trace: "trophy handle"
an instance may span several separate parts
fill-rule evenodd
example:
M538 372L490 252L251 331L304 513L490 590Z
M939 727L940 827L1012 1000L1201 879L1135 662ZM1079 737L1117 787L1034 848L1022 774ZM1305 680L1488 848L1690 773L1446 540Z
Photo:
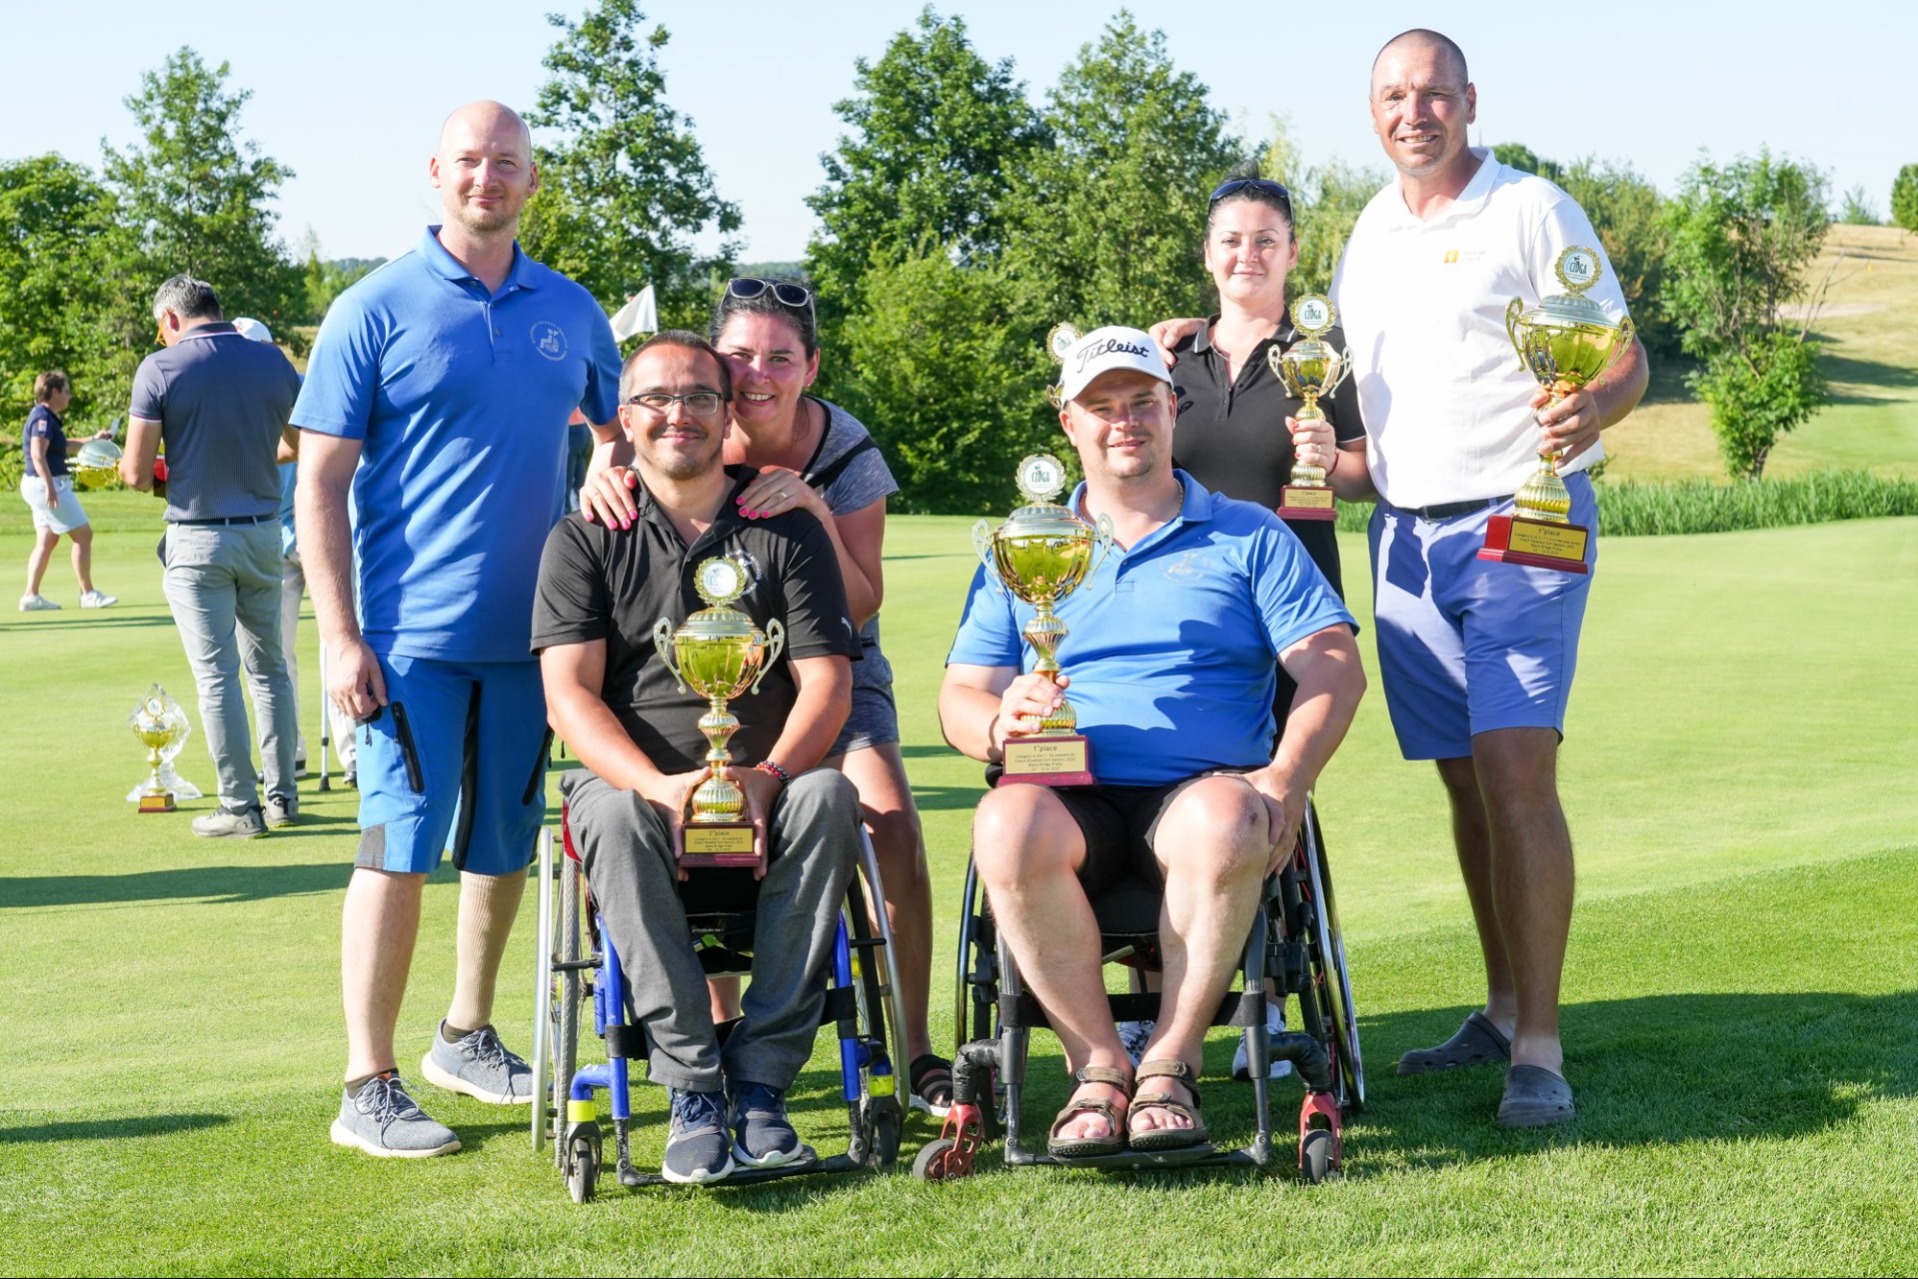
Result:
M653 638L657 652L666 666L675 676L677 692L686 692L686 686L674 656L673 645L674 626L668 617L660 617L653 630Z
M1524 345L1518 335L1517 324L1525 309L1522 299L1514 297L1509 303L1505 316L1505 323L1509 339L1522 359L1525 353Z
M1607 358L1606 367L1617 361L1635 340L1635 327L1630 317L1626 316L1618 324L1618 335Z
M1324 398L1329 398L1350 374L1352 366L1352 359L1349 346L1339 349L1334 358L1336 371L1319 394Z
M767 671L778 659L785 645L785 629L781 621L774 619L768 621L765 629L766 651L749 691L756 694Z
M1101 513L1097 518L1095 524L1096 532L1095 543L1097 548L1095 556L1086 574L1087 578L1094 575L1115 543L1115 536L1112 521L1108 515Z
M993 555L994 530L988 519L981 517L973 527L972 535L975 551L985 570L987 580L1005 590L1004 586L999 577Z

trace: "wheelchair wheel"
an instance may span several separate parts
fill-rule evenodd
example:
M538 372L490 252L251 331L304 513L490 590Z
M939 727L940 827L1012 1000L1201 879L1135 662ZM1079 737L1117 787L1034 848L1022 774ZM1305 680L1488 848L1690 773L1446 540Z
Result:
M580 1130L569 1137L566 1153L566 1179L569 1195L575 1203L586 1203L594 1197L601 1164L601 1143L596 1123L591 1127Z
M1331 1132L1322 1129L1309 1132L1300 1143L1300 1171L1302 1179L1309 1184L1320 1184L1339 1173L1334 1161L1335 1140Z
M941 1181L955 1173L949 1166L951 1153L956 1149L957 1143L950 1139L940 1138L926 1144L915 1158L913 1172L916 1180L932 1182Z
M1358 1027L1348 965L1325 850L1315 811L1308 810L1305 845L1306 880L1314 907L1315 930L1312 940L1318 961L1314 966L1322 1007L1326 1009L1336 1038L1335 1079L1341 1107L1356 1114L1365 1102L1365 1086Z
M553 1023L553 882L554 872L551 831L542 830L538 843L537 883L538 887L535 999L535 1011L532 1040L531 1086L534 1103L531 1107L531 1135L534 1153L542 1152L555 1117L549 1113L546 1100L550 1093L550 1029Z
M555 1132L564 1132L573 1078L577 1068L582 984L579 969L567 966L577 964L582 958L581 898L582 888L578 863L569 857L561 859L558 892L558 935L553 944L561 968L553 982L551 1029L553 1068L550 1102L553 1109ZM568 1153L556 1142L556 1164L565 1170Z
M867 1166L876 1169L887 1169L896 1163L901 1146L904 1120L902 1108L895 1097L869 1098L863 1103L870 1143Z

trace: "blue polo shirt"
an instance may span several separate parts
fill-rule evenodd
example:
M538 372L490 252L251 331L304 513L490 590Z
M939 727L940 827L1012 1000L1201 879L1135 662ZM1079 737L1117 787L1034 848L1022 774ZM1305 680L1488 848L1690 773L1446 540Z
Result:
M1091 770L1100 783L1142 786L1177 782L1211 769L1260 767L1271 761L1276 726L1272 712L1278 653L1321 628L1356 624L1293 533L1268 509L1212 493L1178 470L1185 494L1180 515L1127 550L1116 547L1055 611L1070 630L1057 653L1081 732L1090 740ZM1032 670L1037 658L1020 634L1035 609L985 581L983 569L976 574L947 663ZM1082 513L1083 484L1070 501Z
M36 403L30 411L23 430L22 447L25 458L25 473L27 477L48 480L68 475L67 441L61 420L48 406ZM48 441L46 457L48 475L39 476L32 457L32 441L36 438L44 438Z
M546 534L563 514L568 419L576 407L601 424L616 417L620 358L605 312L585 289L516 250L513 267L499 290L490 291L443 248L432 226L415 249L345 290L329 310L316 341L292 420L303 430L363 441L351 499L363 634L375 652L449 661L527 661L534 590Z

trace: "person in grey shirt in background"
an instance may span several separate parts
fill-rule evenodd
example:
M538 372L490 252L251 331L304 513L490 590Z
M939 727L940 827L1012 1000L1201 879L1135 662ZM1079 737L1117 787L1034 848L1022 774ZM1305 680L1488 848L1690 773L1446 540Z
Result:
M290 455L297 439L286 429L299 388L299 377L286 357L270 343L251 342L227 322L211 285L179 274L161 284L152 306L163 349L146 357L135 374L121 477L132 488L151 490L158 447L164 440L168 463L164 589L198 687L203 730L218 776L220 810L193 819L196 836L248 838L294 821L298 807L295 778L296 704L281 645L280 458ZM240 677L243 666L258 716L266 796L253 761Z

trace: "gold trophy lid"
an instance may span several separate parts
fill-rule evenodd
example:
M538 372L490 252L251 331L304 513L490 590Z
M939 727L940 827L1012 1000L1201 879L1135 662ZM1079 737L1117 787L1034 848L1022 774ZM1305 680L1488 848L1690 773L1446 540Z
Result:
M719 556L703 561L695 571L695 590L710 607L693 613L679 629L678 634L700 639L750 638L757 630L750 618L728 606L743 594L751 583L746 565L734 556Z
M1336 310L1324 295L1309 294L1300 297L1293 304L1291 310L1294 327L1307 339L1319 338L1333 327L1336 319Z
M1522 316L1521 323L1556 327L1593 326L1612 328L1617 327L1599 304L1583 295L1602 277L1601 259L1593 248L1574 245L1563 250L1554 264L1554 273L1567 292L1546 297Z
M1083 535L1087 526L1067 508L1056 503L1055 499L1066 489L1068 481L1066 469L1059 459L1049 454L1035 454L1022 459L1015 476L1024 503L1011 514L1001 529L1009 536L1036 536Z
M1053 361L1061 367L1061 377L1066 356L1082 336L1075 326L1069 323L1059 323L1049 330L1045 340L1046 349ZM1063 410L1064 402L1062 387L1056 382L1047 388L1046 397L1054 409Z

